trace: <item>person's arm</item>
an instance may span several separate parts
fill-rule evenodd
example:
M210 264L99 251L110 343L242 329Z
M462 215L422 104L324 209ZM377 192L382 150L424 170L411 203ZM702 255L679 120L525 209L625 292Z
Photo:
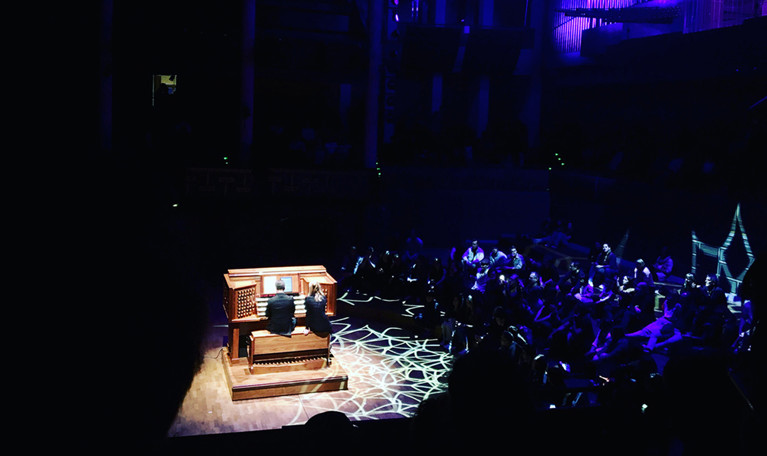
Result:
M477 254L474 259L474 263L480 263L484 258L484 253L482 250L478 250Z
M550 313L544 317L541 317L541 313L542 314L545 307L546 306L541 306L536 315L534 319L534 321L539 322L548 320L551 316L551 313Z
M654 345L653 349L656 350L661 349L667 346L680 341L683 339L681 332L675 328L674 334L667 339Z

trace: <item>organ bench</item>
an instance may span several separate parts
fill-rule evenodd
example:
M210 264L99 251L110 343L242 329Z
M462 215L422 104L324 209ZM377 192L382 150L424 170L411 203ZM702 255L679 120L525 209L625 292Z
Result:
M260 330L252 331L249 338L248 361L250 372L254 374L272 372L281 372L293 370L312 369L318 369L326 367L330 364L330 334L320 334L308 331L302 326L297 326L289 337L271 333L266 330Z

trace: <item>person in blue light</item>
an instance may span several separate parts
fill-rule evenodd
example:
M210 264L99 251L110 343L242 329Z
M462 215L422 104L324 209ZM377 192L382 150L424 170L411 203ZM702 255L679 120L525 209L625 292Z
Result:
M418 257L422 253L423 249L423 240L417 236L415 229L411 229L410 233L405 242L403 254L403 258L409 266L415 263Z
M464 266L469 272L473 274L478 268L480 264L485 257L484 251L479 245L477 240L472 240L470 245L462 255L462 262Z
M489 260L485 259L480 264L475 277L475 281L471 289L480 293L484 293L486 291L488 283L490 279L490 264Z
M636 260L636 264L634 270L634 280L638 283L643 282L647 284L650 288L654 288L654 284L653 275L650 268L645 264L644 260L640 258Z
M655 262L651 267L651 269L654 275L656 280L662 282L666 280L671 273L673 269L673 260L671 256L666 253L667 248L663 247L660 253Z
M516 246L512 246L510 249L510 253L508 262L508 266L515 271L520 271L524 269L526 265L524 257L517 250Z
M617 272L618 270L617 261L617 257L608 243L603 243L602 250L591 267L589 275L589 282L593 285L595 281L601 282L607 280L612 280Z
M500 268L505 266L508 262L508 256L501 250L497 248L499 247L494 247L491 251L489 258L491 268Z

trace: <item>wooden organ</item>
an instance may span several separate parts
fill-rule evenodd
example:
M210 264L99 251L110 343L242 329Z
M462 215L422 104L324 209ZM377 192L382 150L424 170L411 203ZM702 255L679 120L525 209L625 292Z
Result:
M265 313L268 299L276 293L274 286L276 280L281 279L286 283L285 293L293 296L296 307L295 315L298 325L304 324L306 314L304 300L312 281L317 281L327 298L326 312L327 316L334 316L336 311L337 282L327 271L323 265L309 266L230 269L224 276L224 289L223 304L228 320L228 352L231 359L247 357L247 353L242 353L241 335L246 335L254 331L266 329L267 320Z

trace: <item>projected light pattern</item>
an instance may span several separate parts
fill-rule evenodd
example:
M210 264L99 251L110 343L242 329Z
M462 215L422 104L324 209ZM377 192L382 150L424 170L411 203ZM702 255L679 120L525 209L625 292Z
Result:
M639 2L635 0L560 0L557 6L553 8L553 16L552 20L553 28L553 45L556 51L560 53L570 53L579 52L581 48L581 35L583 30L601 25L598 19L585 17L567 17L563 11L579 8L601 9L630 7Z
M754 261L754 258L741 216L740 204L738 204L735 211L727 237L721 246L716 246L705 243L699 239L694 230L692 233L692 261L691 265L692 273L696 275L697 257L698 253L717 259L717 269L716 273L718 277L725 278L729 281L732 292L736 292L743 280L748 269ZM736 275L732 272L727 261L727 253L738 233L740 233L747 257L748 263L742 272Z
M363 420L413 416L419 403L430 395L445 392L447 385L444 380L452 365L453 356L439 349L437 341L425 339L416 339L400 328L390 327L383 330L376 330L367 325L357 327L347 317L333 320L334 335L332 339L331 352L349 374L349 390L344 392L324 394L328 402L325 410L342 410L351 420Z
M416 317L419 312L423 309L423 305L418 303L411 303L406 300L386 298L370 295L368 296L362 295L356 298L350 298L348 292L337 299L338 301L342 301L350 305L363 304L369 303L375 300L381 301L385 303L398 303L399 306L403 308L402 316L409 317ZM366 296L363 299L362 296Z
M333 410L342 412L354 421L400 418L408 418L414 415L420 402L431 395L447 391L446 378L452 367L453 357L439 347L436 341L416 338L406 330L396 327L377 328L349 317L333 317L332 322L334 332L331 339L331 350L334 358L348 374L348 390L233 401L221 367L223 351L212 337L203 362L168 433L172 437L257 431L304 424L312 415Z

